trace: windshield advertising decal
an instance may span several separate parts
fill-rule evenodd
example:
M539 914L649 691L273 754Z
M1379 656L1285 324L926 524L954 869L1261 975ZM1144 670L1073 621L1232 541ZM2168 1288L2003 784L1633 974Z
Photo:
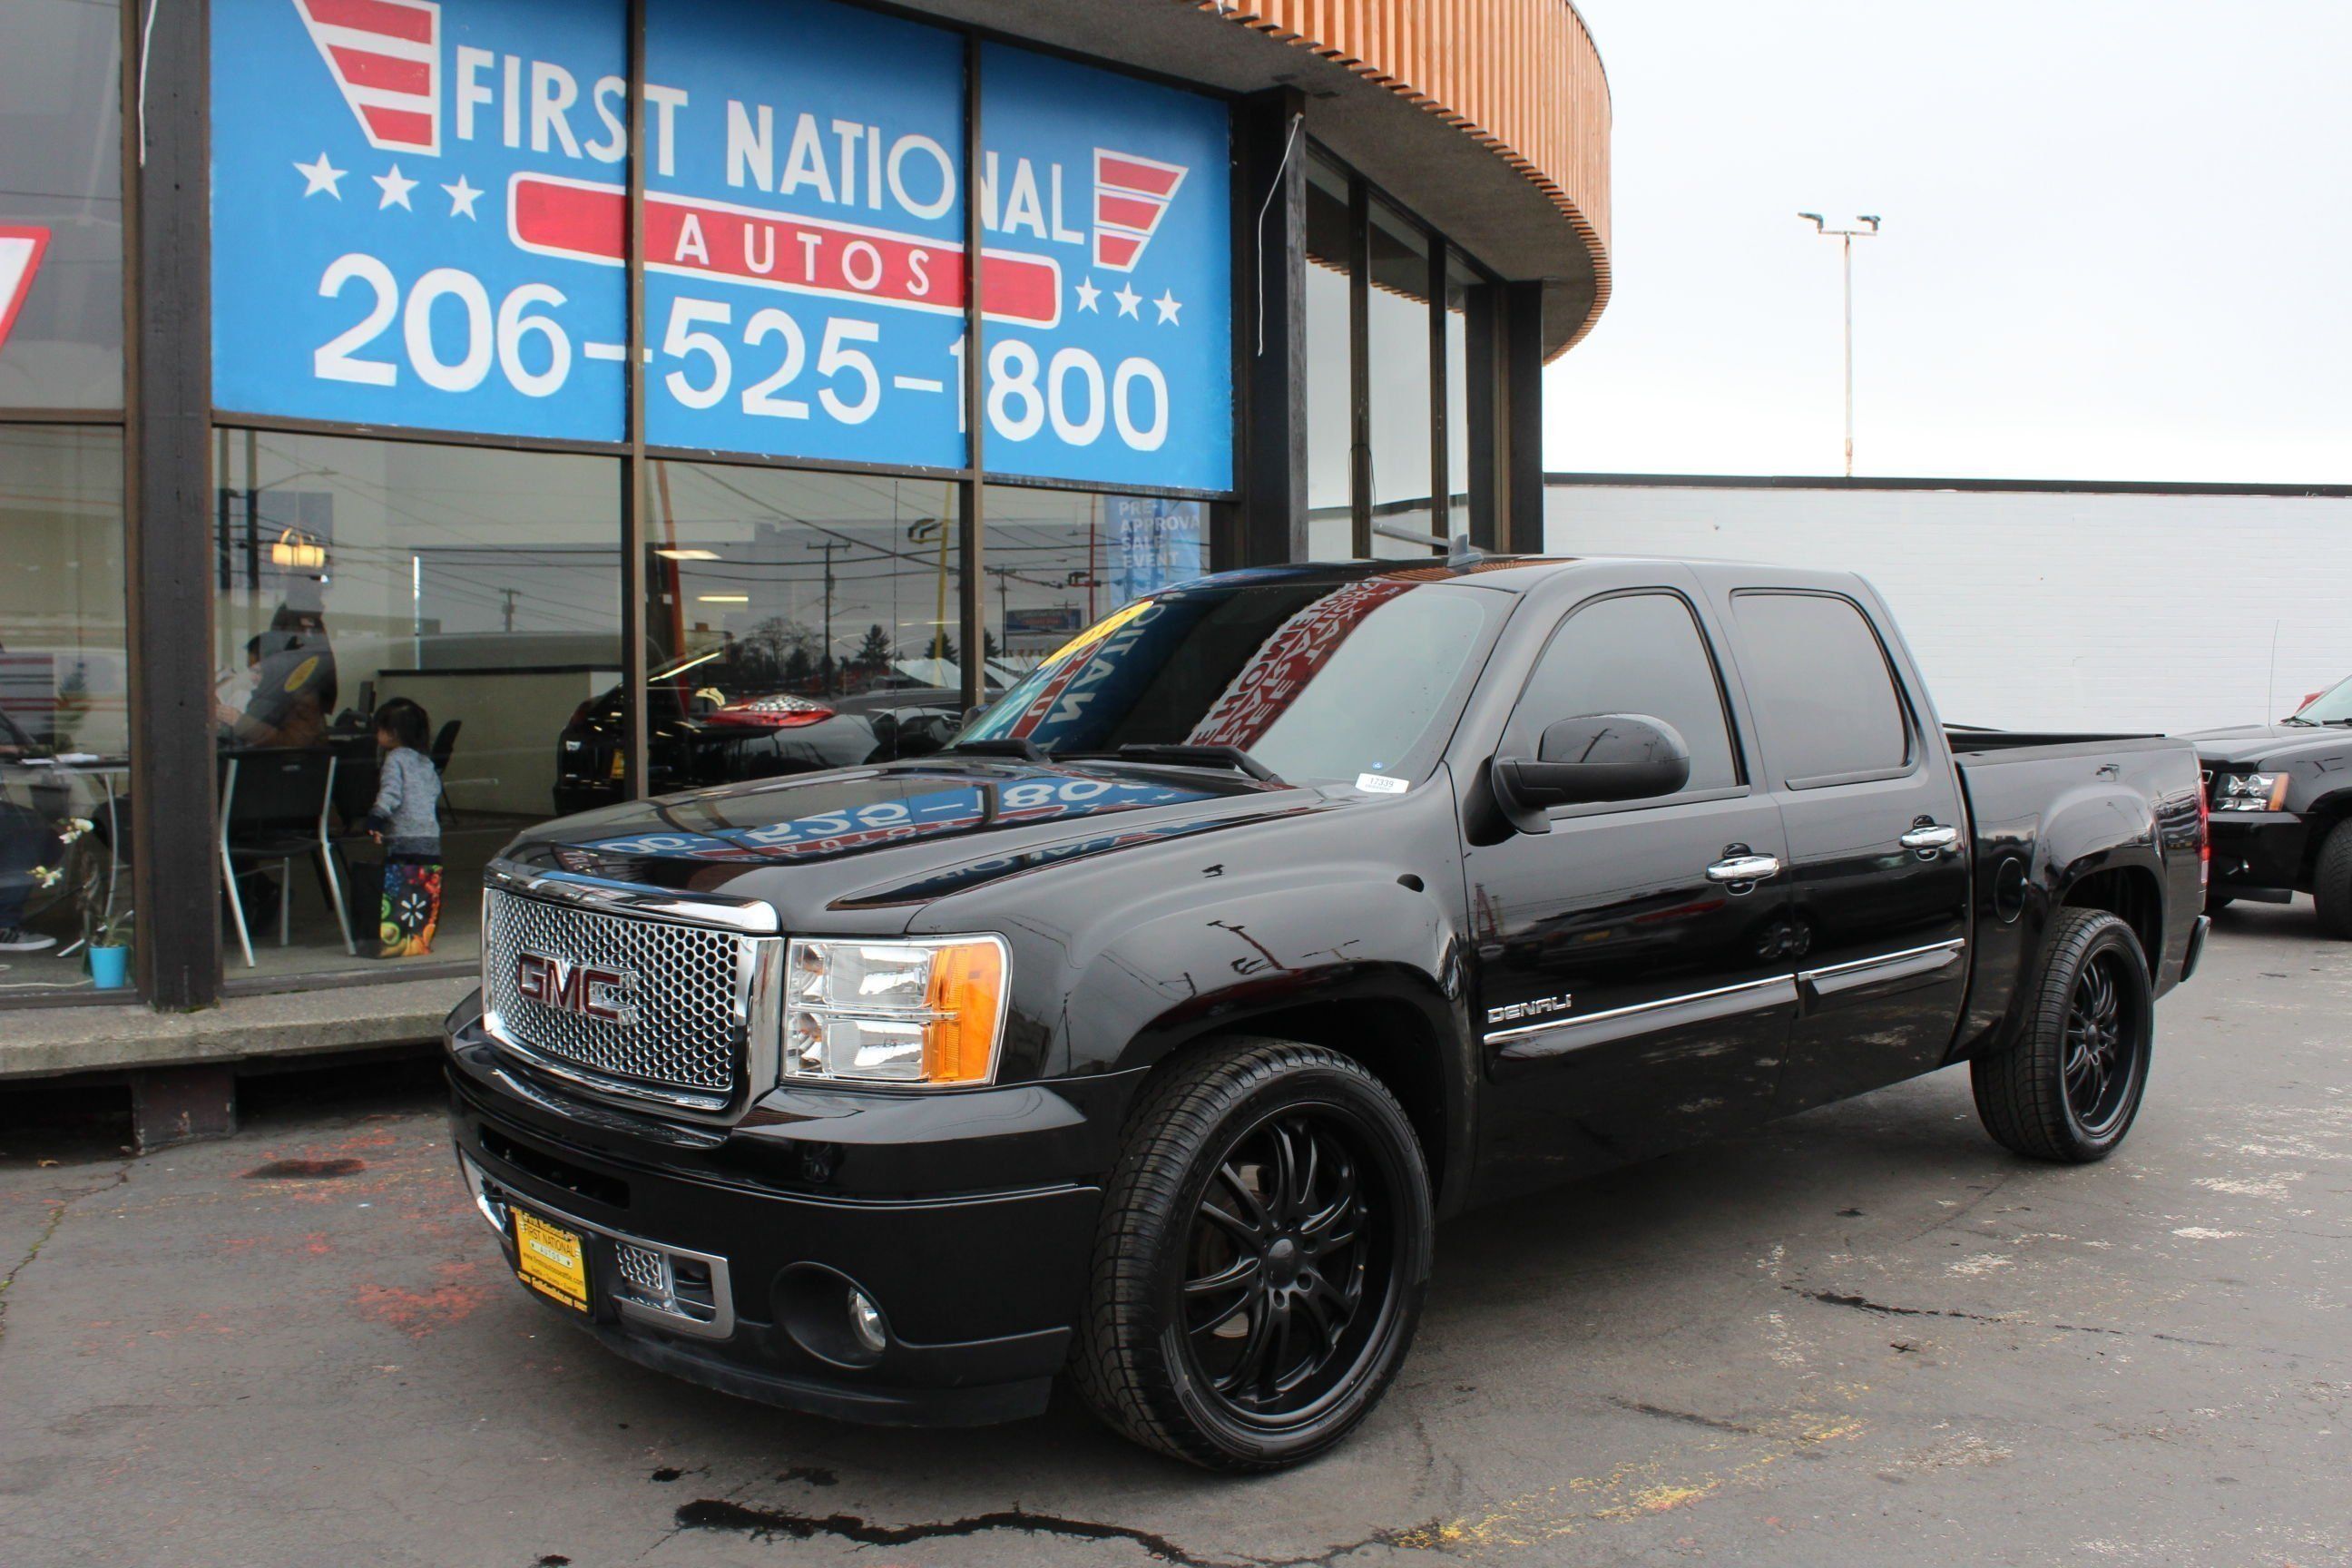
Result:
M610 0L215 0L215 398L237 412L544 437L617 441L625 435L628 101L623 5ZM966 461L963 40L957 33L818 0L648 0L645 101L647 437L655 445L902 466L956 467ZM982 53L984 416L992 471L1153 487L1223 489L1231 485L1229 153L1223 106L1192 93L992 44Z

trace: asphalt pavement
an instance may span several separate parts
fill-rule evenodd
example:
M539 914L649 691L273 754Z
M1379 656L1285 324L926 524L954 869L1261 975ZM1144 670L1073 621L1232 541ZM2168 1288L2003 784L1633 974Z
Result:
M1382 1407L1343 1449L1296 1472L1238 1482L1198 1474L1112 1439L1067 1397L1042 1419L979 1432L880 1432L785 1415L680 1384L609 1356L523 1294L459 1189L430 1083L415 1074L330 1099L288 1089L237 1139L131 1159L103 1123L61 1126L19 1097L0 1113L0 1564L220 1565L956 1565L1623 1563L2352 1564L2352 947L2322 941L2304 902L2228 910L2198 979L2160 1005L2158 1061L2147 1105L2123 1152L2095 1168L2036 1167L1998 1149L1977 1128L1964 1072L1941 1074L1709 1147L1464 1217L1441 1230L1432 1304L1410 1363Z

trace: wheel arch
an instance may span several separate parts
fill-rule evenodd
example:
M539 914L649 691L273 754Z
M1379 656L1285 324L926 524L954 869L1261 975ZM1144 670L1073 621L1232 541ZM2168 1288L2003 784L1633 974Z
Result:
M2162 879L2153 868L2135 863L2116 864L2083 873L2063 885L2058 907L2097 909L2116 915L2130 927L2138 942L2152 978L2163 961L2165 947L2165 904Z

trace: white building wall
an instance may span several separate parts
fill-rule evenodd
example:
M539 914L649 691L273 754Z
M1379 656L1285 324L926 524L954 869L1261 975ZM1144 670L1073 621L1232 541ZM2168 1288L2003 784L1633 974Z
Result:
M1547 550L1560 554L1661 554L1857 571L1875 584L1895 610L1945 721L2011 728L2179 731L2280 718L2309 692L2352 673L2352 498L1553 485L1547 489Z

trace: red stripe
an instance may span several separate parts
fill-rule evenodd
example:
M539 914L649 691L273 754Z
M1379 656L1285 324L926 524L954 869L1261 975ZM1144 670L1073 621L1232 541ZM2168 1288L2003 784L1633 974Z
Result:
M422 96L430 93L432 87L432 67L430 62L403 58L342 47L330 47L330 54L348 82L356 86L381 89Z
M308 12L313 21L420 43L432 42L435 29L435 14L429 10L394 4L390 0L306 0Z
M1097 221L1149 231L1153 228L1165 208L1165 202L1117 195L1105 190L1097 195Z
M1163 196L1171 195L1183 176L1183 171L1164 169L1134 162L1113 154L1098 152L1097 155L1097 181Z
M1143 241L1139 238L1098 230L1096 237L1096 255L1102 265L1122 268L1131 266L1142 248Z
M382 142L419 150L428 150L434 146L434 118L428 113L369 105L362 108L361 112L372 132Z

